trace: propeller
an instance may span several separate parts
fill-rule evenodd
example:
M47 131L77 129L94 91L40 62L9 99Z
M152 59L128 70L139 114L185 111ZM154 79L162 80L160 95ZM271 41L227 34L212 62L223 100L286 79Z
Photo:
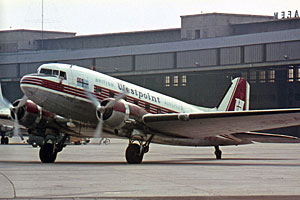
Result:
M85 89L85 93L89 99L95 107L98 113L99 112L100 112L99 119L100 117L99 122L95 130L94 137L95 138L101 138L103 131L103 116L105 112L109 109L113 108L115 104L126 96L125 93L121 93L116 96L117 97L107 103L105 106L102 106L98 99L90 92L86 90Z
M11 118L14 118L14 125L13 134L14 136L18 136L22 139L20 140L24 140L24 138L20 130L19 119L18 115L20 115L23 111L23 107L26 103L28 99L26 96L22 96L24 97L19 101L17 105L15 106L11 104L6 100L5 101L9 103L9 108L11 112L11 116L12 114L15 115Z
M14 114L14 124L13 135L16 136L20 136L21 139L24 140L22 133L20 131L20 127L19 123L18 114L22 114L20 112L23 112L24 110L22 111L22 108L26 103L28 99L26 96L22 96L24 97L19 101L17 105L13 105L4 97L2 93L2 88L0 83L0 107L1 107L5 109L10 112L11 117L13 118L12 114L13 116Z

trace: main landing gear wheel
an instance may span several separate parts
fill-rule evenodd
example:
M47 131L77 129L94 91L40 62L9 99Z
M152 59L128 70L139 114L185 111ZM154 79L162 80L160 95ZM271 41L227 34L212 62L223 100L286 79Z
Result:
M219 146L215 146L215 151L216 159L221 159L222 153L222 152L219 148Z
M136 144L129 144L129 145L126 150L126 159L129 164L137 164L141 163L143 158L144 152L141 152L141 150L140 145Z
M39 152L39 156L42 163L53 163L56 159L57 155L57 151L55 149L54 144L48 143L46 143L42 146L41 147Z
M9 142L9 138L7 137L1 137L1 144L8 144Z

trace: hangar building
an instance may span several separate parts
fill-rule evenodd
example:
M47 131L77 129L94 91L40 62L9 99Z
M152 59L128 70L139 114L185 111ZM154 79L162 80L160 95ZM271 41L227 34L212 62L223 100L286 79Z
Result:
M26 30L16 30L0 31L0 78L5 96L11 101L22 96L19 86L19 80L24 74L33 73L42 63L58 62L74 64L99 71L180 99L193 104L215 108L229 85L232 78L239 76L245 77L249 81L251 86L250 109L283 108L300 107L300 18L275 19L271 16L212 13L195 15L181 16L181 27L169 29L79 36L74 33Z

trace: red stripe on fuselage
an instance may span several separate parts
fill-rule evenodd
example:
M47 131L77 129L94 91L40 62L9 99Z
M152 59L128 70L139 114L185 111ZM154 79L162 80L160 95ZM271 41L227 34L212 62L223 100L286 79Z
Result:
M69 85L67 85L53 81L48 80L34 77L26 77L21 80L21 84L37 85L38 86L64 93L76 96L83 98L88 99L85 94L85 93L84 89L77 88ZM132 97L129 96L126 98L131 99L132 103L136 100L138 101L139 106L141 106L145 107L146 103L150 105L150 113L156 114L158 110L159 109L160 109L162 113L178 113L174 111L160 106ZM96 85L94 85L94 90L95 92L96 88L100 88L101 89L101 93L93 93L97 98L100 102L107 98L110 98L110 93L112 93L115 95L117 95L121 93Z

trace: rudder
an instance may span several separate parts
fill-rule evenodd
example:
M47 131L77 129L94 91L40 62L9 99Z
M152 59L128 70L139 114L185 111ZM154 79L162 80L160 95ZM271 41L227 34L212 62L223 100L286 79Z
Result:
M218 111L236 111L249 110L249 101L250 91L250 87L249 83L243 78L239 77L233 80L231 85L218 107Z

